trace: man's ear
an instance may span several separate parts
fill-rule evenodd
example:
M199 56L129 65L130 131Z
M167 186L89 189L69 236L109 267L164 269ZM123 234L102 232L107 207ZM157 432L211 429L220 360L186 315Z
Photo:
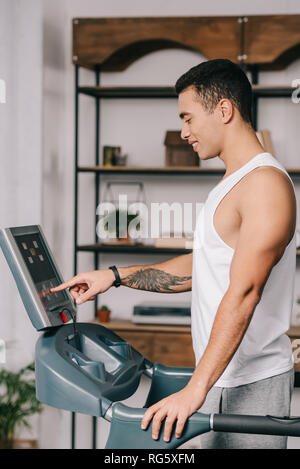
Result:
M219 109L220 116L224 124L226 124L230 122L233 117L234 112L234 108L230 100L224 98L220 100L218 104L218 111Z

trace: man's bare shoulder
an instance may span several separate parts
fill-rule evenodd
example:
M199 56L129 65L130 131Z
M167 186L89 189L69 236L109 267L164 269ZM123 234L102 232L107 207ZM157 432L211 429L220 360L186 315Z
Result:
M241 182L240 192L241 200L244 201L250 198L251 199L261 197L261 201L274 198L278 202L285 204L295 202L295 195L292 183L287 175L281 170L273 166L261 166L254 169L243 178Z
M280 224L286 233L289 233L289 239L294 231L296 220L296 199L292 183L286 174L281 170L271 166L264 166L255 169L244 178L243 183L240 188L239 195L238 209L242 219L249 216L254 220L256 218L271 224L278 230Z

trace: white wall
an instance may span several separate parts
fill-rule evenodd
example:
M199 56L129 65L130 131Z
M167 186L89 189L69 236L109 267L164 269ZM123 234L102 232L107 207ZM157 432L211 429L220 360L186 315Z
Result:
M213 0L209 2L168 0L149 2L145 0L110 0L0 0L0 78L7 80L7 105L0 105L1 170L0 174L1 224L7 226L41 222L64 276L68 279L73 273L73 191L74 169L74 69L71 63L71 21L73 17L229 15L300 13L299 1L224 1ZM163 165L164 151L162 142L166 130L180 128L176 100L114 100L101 103L101 144L119 144L128 155L130 164ZM106 73L101 76L101 84L173 85L179 75L203 59L200 54L179 50L155 52L139 60L122 73ZM299 133L297 129L299 121L298 106L283 100L261 100L259 125L272 131L278 158L286 165L298 167ZM14 352L20 362L32 353L36 337L27 319L2 257L0 261L1 285L0 337L11 340L18 340L21 352ZM147 201L202 201L218 179L191 177L170 178L150 176L141 176L145 184ZM69 447L70 413L48 408L39 421L40 447ZM102 301L111 306L114 316L129 317L133 304L148 299L175 301L181 299L189 299L190 293L179 294L175 297L134 291L124 288L104 294ZM94 157L94 101L87 97L80 97L80 164L92 164ZM80 242L88 243L94 239L93 217L94 213L93 176L80 175ZM101 266L157 262L167 257L151 256L101 255ZM261 82L290 84L293 78L300 78L300 60L284 71L261 74ZM77 422L78 434L77 447L90 447L91 418L78 415ZM80 254L79 270L93 269L93 256L88 254ZM106 422L100 422L98 447L103 447L105 443ZM82 306L79 315L80 320L91 318L93 314L91 306ZM82 84L94 83L91 72L82 71L79 78ZM300 295L300 282L298 269L295 293ZM25 331L26 347L22 347L20 330ZM296 181L296 188L299 195L299 185Z
M0 0L0 77L6 81L6 104L0 104L0 156L1 160L0 183L0 213L1 227L35 223L41 223L41 167L42 163L41 154L42 79L42 54L41 43L42 39L41 6L39 0L14 0L10 1ZM33 351L35 334L24 311L23 305L16 294L16 287L2 256L0 256L1 285L0 336L8 342L14 341L13 349L8 349L7 357L11 366L20 366L33 359ZM18 347L18 353L14 352Z
M42 80L42 39L41 6L39 0L0 0L0 77L6 82L6 104L0 104L0 156L1 160L0 183L0 213L1 227L41 223L41 167L42 163L41 154ZM5 366L16 371L34 360L34 347L37 336L25 312L19 297L16 293L16 286L1 254L0 259L0 273L1 277L0 288L1 305L0 312L0 337L5 340L7 349L6 354L7 362ZM33 430L27 433L29 437L37 437L37 417L32 417Z

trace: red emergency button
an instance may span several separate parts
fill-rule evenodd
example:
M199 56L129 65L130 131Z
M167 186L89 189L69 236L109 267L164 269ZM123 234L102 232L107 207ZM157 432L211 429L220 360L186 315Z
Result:
M61 314L61 318L64 323L67 323L68 321L66 314L63 312Z

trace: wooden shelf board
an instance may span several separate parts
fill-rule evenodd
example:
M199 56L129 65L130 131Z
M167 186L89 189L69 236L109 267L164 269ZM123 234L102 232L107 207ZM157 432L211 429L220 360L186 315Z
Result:
M94 97L103 98L176 98L177 96L174 87L147 87L143 86L131 87L113 87L91 86L80 86L78 89L79 93Z
M286 85L256 85L252 85L252 88L254 95L264 97L290 97L292 93L292 92L297 88Z
M94 172L110 174L122 173L143 174L192 174L215 175L222 175L225 173L225 169L221 168L205 168L197 166L183 166L171 167L173 166L165 167L152 167L120 166L78 166L78 172ZM300 176L300 168L286 168L288 173L293 176Z
M176 98L177 96L174 87L150 87L144 86L128 87L116 86L118 87L98 86L81 86L77 88L79 93L98 98ZM252 88L254 95L268 97L289 97L296 88L288 85L252 85Z
M136 331L165 332L183 332L185 333L190 332L191 328L190 326L174 325L140 324L136 324L129 320L117 319L113 319L106 323L101 323L96 319L90 322L102 325L107 328L112 330L127 331Z
M157 254L187 254L191 252L191 249L179 248L159 248L152 245L134 244L121 244L113 243L115 244L97 243L93 243L95 244L81 245L77 246L77 251L86 252L97 252L120 253L124 253Z
M95 244L79 245L77 247L77 251L86 252L109 252L111 253L116 252L120 253L125 252L133 253L168 254L185 254L192 252L192 249L180 248L161 248L150 245L136 244L122 244L114 243L110 244L102 243L93 243ZM300 249L297 249L296 254L298 256L300 256Z
M204 168L197 166L183 166L171 167L173 166L165 167L141 167L131 166L133 167L125 166L79 166L78 169L79 172L87 172L110 173L114 174L119 173L136 173L143 174L141 173L150 174L183 174L181 173L190 174L195 174L217 175L221 175L225 173L225 169L219 168Z
M193 251L192 249L180 248L159 248L151 245L127 244L113 244L95 243L93 244L81 245L77 246L77 251L84 252L105 252L114 253L112 252L121 253L132 253L155 254L187 254ZM300 256L300 249L297 249L296 254L298 256Z

